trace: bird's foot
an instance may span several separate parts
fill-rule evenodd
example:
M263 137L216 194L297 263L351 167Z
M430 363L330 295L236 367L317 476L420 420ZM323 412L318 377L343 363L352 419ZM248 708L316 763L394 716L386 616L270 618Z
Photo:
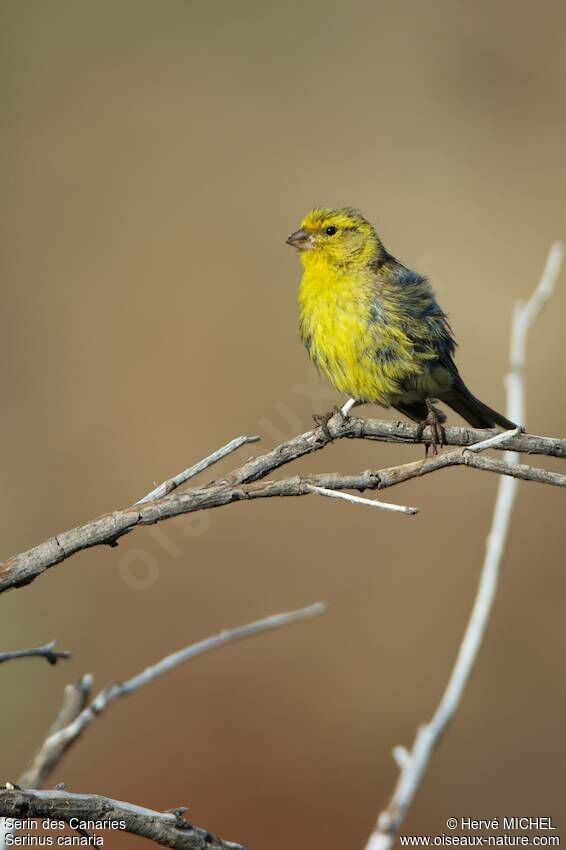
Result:
M425 440L425 459L428 455L429 448L432 448L432 455L438 454L438 447L442 448L446 442L446 435L443 423L447 420L443 413L433 406L431 402L427 400L428 413L426 419L418 424L416 437L418 441L422 441L424 431L426 427L430 427L431 436L431 440Z
M333 442L333 437L329 430L328 423L335 415L340 417L341 422L345 422L350 418L348 413L344 413L343 409L336 405L327 412L323 414L313 414L313 420L318 427L320 427L327 442Z

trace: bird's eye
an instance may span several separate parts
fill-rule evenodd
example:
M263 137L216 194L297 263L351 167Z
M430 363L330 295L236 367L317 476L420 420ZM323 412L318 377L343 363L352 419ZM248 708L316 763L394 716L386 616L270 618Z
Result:
M337 231L337 227L333 226L328 226L330 227L326 228L326 234L330 236L334 235Z

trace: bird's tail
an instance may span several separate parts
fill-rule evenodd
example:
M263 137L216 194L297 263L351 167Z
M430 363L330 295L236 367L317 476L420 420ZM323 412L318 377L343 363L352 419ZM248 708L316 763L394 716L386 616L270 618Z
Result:
M440 397L442 401L464 418L471 426L478 428L493 428L497 425L505 429L514 429L516 425L504 416L477 399L467 388L463 382L459 383L452 390Z

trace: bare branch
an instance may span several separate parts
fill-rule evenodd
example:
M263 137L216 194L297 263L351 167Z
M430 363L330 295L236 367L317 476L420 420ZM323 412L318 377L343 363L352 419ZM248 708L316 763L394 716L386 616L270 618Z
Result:
M54 665L61 659L67 659L71 657L70 651L59 651L55 650L56 641L54 640L42 646L30 649L10 651L0 653L0 664L7 661L24 658L33 657L38 657L45 658L49 664Z
M325 610L325 605L319 602L307 607L275 615L235 628L225 630L168 656L124 682L113 684L103 690L87 705L92 683L91 677L85 677L79 685L69 686L74 690L64 697L68 701L75 698L75 707L71 713L64 707L58 719L34 758L31 766L18 783L24 787L38 787L46 780L67 750L91 724L100 715L116 700L132 693L197 656L228 644L322 614ZM79 710L75 692L78 687L82 703ZM62 719L65 711L72 714L63 726Z
M500 566L505 548L512 510L515 502L520 474L500 478L492 523L478 589L470 617L447 687L431 720L418 729L411 751L395 748L396 760L401 771L389 807L378 816L376 827L366 846L366 850L391 850L416 792L426 771L433 752L456 712L476 661L489 619L498 585ZM512 326L511 347L511 370L506 379L507 389L507 416L517 422L525 422L524 386L527 334L544 304L552 294L563 261L564 246L557 242L551 249L540 281L534 293L526 304L517 306ZM496 461L471 454L477 447L472 447L466 454L476 467L497 471L493 465L520 470L530 469L516 463L519 455L507 450L504 461ZM539 478L529 480L543 480L546 470L538 470ZM564 481L552 481L560 486L564 486Z
M204 829L195 826L183 819L184 806L175 811L163 813L128 803L97 795L74 794L63 791L24 790L9 787L0 791L0 817L20 819L33 818L46 818L64 821L73 828L82 821L105 821L108 825L106 832L119 830L149 839L160 845L177 850L246 850L242 845L223 840Z
M38 788L44 783L59 763L62 757L94 720L108 708L111 703L124 696L130 695L142 687L199 655L237 641L324 613L326 607L320 602L304 608L267 617L233 629L228 629L166 657L125 682L114 684L102 690L92 702L87 705L92 689L92 676L86 675L78 683L66 686L62 707L46 738L33 759L31 765L17 781L20 788ZM0 850L5 850L8 835L14 834L14 829L7 826L2 821L3 812L1 806L2 792L0 792ZM193 844L174 843L164 845L174 847L194 846ZM155 834L145 836L159 841ZM83 799L93 801L92 796ZM32 791L36 795L41 792Z
M115 545L118 540L136 527L160 522L186 513L209 509L252 498L312 494L312 485L329 489L379 489L449 466L462 465L563 487L563 476L524 466L473 461L466 452L453 452L425 461L377 471L367 471L356 476L329 474L257 484L270 473L301 456L323 448L328 441L319 428L293 438L267 453L248 461L224 478L182 493L144 501L122 510L114 511L54 537L0 564L0 593L30 583L46 570L86 548L102 544ZM417 427L409 423L380 422L373 420L354 419L342 421L338 415L328 423L333 438L363 438L409 443L417 441ZM508 443L509 449L566 458L566 441L517 433ZM468 447L493 437L493 431L464 428L446 428L447 444ZM425 428L424 439L429 437Z

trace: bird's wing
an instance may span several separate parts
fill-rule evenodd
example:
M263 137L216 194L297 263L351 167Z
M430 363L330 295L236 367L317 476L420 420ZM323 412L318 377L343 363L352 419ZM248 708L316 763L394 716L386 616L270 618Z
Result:
M428 279L391 258L378 276L376 295L377 301L382 303L386 311L385 320L397 324L412 343L416 352L429 353L437 356L450 371L457 375L457 369L452 357L456 344L451 328L446 315L439 306Z

